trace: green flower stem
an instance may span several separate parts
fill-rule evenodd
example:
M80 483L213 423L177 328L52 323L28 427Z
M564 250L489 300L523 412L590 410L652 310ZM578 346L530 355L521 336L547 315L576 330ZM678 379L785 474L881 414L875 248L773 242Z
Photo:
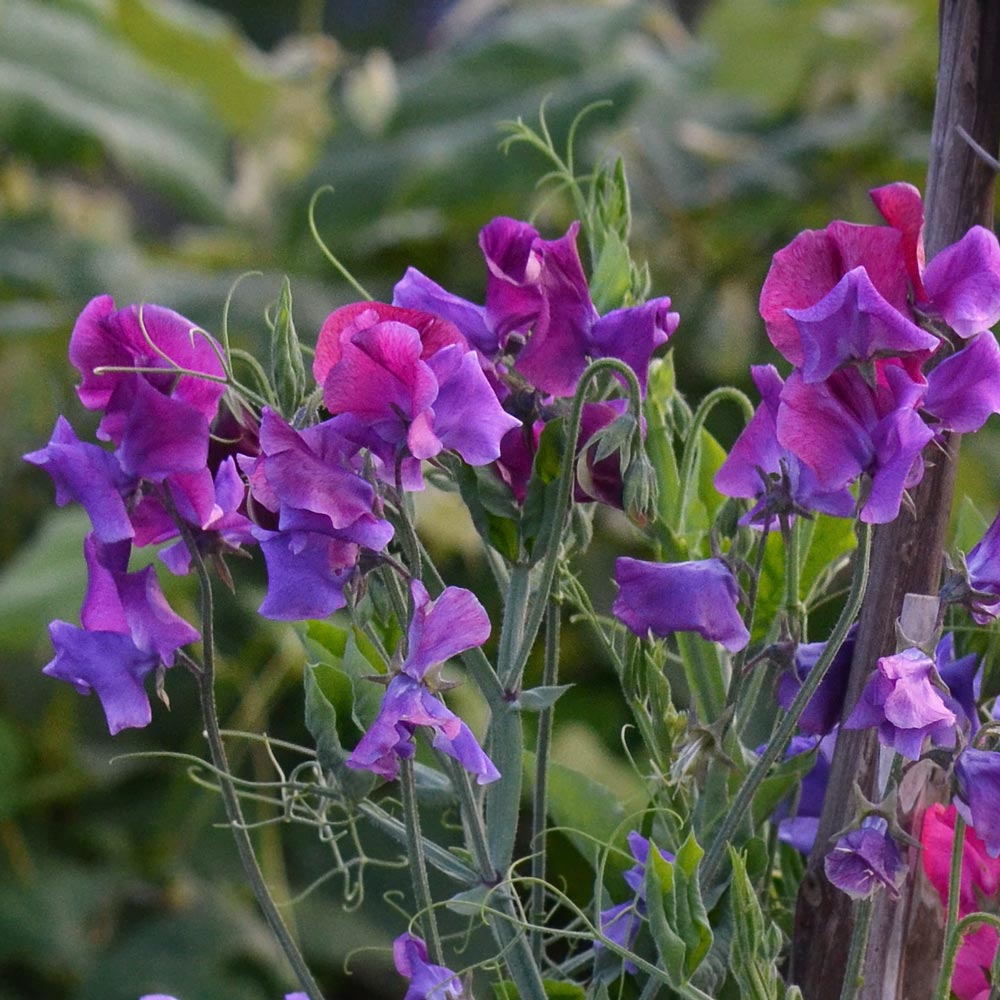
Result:
M872 526L858 521L856 528L858 541L851 589L844 607L817 663L804 681L787 713L783 717L764 752L742 784L729 810L722 820L702 863L702 878L706 884L714 876L729 842L751 805L758 788L770 769L785 751L800 717L825 675L834 658L839 651L859 611L867 588L871 547Z
M528 917L535 926L543 923L545 906L546 850L545 833L547 814L547 777L552 737L554 705L539 712L536 742L535 775L532 806L531 873L533 879ZM542 685L550 687L557 685L561 619L560 602L554 594L549 605L545 628L545 650ZM543 960L542 937L540 930L535 929L531 935L532 952L538 964Z
M402 758L400 762L400 783L402 794L404 818L407 832L409 866L418 913L427 942L430 956L434 963L444 966L444 958L434 910L433 900L431 896L423 847L423 839L420 828L419 811L412 759Z
M746 620L747 631L752 634L754 628L760 579L769 533L769 524L765 523L760 532L757 540L755 556L748 594L748 608ZM736 706L742 689L747 653L750 643L738 652L733 662L725 704Z
M855 905L854 923L846 967L840 996L840 1000L853 1000L862 986L864 978L864 961L872 918L872 899L866 898L857 901Z
M518 654L524 635L530 591L530 568L525 564L517 563L511 569L508 588L504 605L504 613L498 649L498 673L501 683L507 692L513 692L518 685L520 671L517 664Z
M255 897L271 930L287 958L300 984L311 1000L324 1000L324 996L307 965L297 944L284 921L263 877L243 815L220 729L215 699L214 614L212 587L205 562L189 527L179 515L168 489L164 489L163 496L167 508L177 526L190 554L200 584L203 655L202 672L196 675L204 724L212 761L219 778L219 789L240 860Z
M950 996L950 986L958 951L962 940L962 934L958 924L958 919L966 823L962 815L956 812L949 878L949 889L944 936L944 950L940 972L934 995L935 1000L947 1000Z
M794 642L802 641L804 608L800 595L800 554L801 518L796 518L793 523L785 514L780 520L781 532L784 544L785 566L785 585L784 610L789 621Z
M674 527L681 536L685 533L688 510L694 490L694 482L697 477L696 469L698 456L700 452L700 433L711 410L722 401L731 400L739 405L747 423L752 419L754 412L753 405L747 396L739 390L732 387L723 386L718 388L707 394L696 409L687 432L679 471L680 487L680 500Z

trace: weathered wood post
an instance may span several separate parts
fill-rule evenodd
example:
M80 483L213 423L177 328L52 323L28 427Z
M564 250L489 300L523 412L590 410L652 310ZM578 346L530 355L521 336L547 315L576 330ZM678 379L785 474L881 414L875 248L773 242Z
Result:
M1000 142L1000 0L941 0L939 15L940 46L937 89L925 199L926 217L924 239L928 261L942 248L958 240L973 224L993 227L995 171L957 131L961 127L982 148L995 156ZM895 625L907 593L937 594L951 504L959 437L951 435L941 447L932 443L925 454L928 470L913 494L914 513L903 510L896 521L879 527L874 535L870 582L861 617L847 700L848 709L854 705L878 657L895 651ZM852 927L851 900L827 882L822 867L830 836L852 820L854 781L869 795L873 794L879 746L872 731L841 731L819 831L798 898L791 973L808 1000L839 999ZM899 903L891 904L883 893L876 902L862 996L887 1000L916 1000L931 995L942 950L942 919L937 901L928 895L915 851L910 854L912 876Z

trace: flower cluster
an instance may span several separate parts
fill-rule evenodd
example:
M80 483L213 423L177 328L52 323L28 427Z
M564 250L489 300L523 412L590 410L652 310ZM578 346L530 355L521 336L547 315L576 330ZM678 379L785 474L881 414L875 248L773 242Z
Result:
M772 498L779 480L788 511L796 508L848 515L853 507L845 491L860 479L859 517L870 524L891 521L897 516L904 490L922 479L924 446L942 431L976 431L1000 406L1000 349L989 329L1000 317L1000 248L993 233L977 226L924 267L922 202L916 189L900 182L872 191L872 198L888 225L875 226L833 222L823 231L804 231L775 256L761 293L760 310L771 342L794 368L785 382L771 366L753 370L763 401L715 481L726 495L758 498L754 515L766 519L777 512ZM925 373L924 365L939 354L945 338L937 332L942 324L967 343Z

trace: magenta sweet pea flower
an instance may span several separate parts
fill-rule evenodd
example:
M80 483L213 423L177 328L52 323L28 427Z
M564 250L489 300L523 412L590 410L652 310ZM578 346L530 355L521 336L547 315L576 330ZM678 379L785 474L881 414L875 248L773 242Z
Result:
M82 629L57 619L49 628L56 655L42 672L73 684L82 695L95 690L102 704L112 736L124 728L146 726L151 720L151 709L143 680L160 665L172 666L177 648L199 640L200 634L170 608L160 588L152 565L132 574L127 571L130 542L104 544L91 534L84 543L89 575L88 587L81 613Z
M789 513L798 508L846 517L853 515L856 500L845 485L831 491L822 490L812 469L778 441L777 420L784 383L773 365L751 367L752 376L761 396L761 403L733 446L714 478L715 488L725 496L754 498L758 501L744 519L746 523L773 522L782 509Z
M928 737L937 745L954 746L957 718L930 679L935 665L920 649L910 648L894 655L880 658L876 669L849 717L843 724L845 729L877 728L880 742L912 760L918 760Z
M1000 856L1000 753L967 747L958 756L955 766L955 772L958 788L955 804L960 814L986 844L987 853L994 859Z
M69 358L82 374L78 397L88 409L104 411L98 434L116 445L119 462L126 474L159 482L173 473L193 473L206 465L210 426L225 388L225 373L219 357L222 348L206 333L172 310L153 305L135 305L116 311L111 296L93 298L78 318L70 340Z
M947 806L935 802L927 809L922 818L920 835L922 866L929 882L937 891L944 906L948 903L950 863L952 851L957 810L954 804ZM985 843L970 825L965 831L959 901L959 915L964 916L979 909L980 897L994 897L1000 887L1000 861L990 857Z
M410 981L404 1000L461 1000L465 995L461 981L451 969L430 963L425 941L407 932L397 937L393 943L393 957L397 972Z
M829 881L854 899L870 898L878 889L884 889L893 900L899 898L899 888L906 876L906 867L895 842L887 831L887 821L879 816L868 816L862 822L860 828L852 831L839 839L824 861L824 869Z
M397 778L400 759L410 759L415 751L413 739L415 727L424 726L433 732L432 746L459 761L483 785L501 776L479 745L468 726L437 697L437 667L462 652L486 642L491 630L488 615L472 593L461 588L449 587L433 603L420 581L410 583L415 610L408 630L407 653L401 666L389 682L377 717L346 761L347 767L368 770L389 780Z
M903 490L918 483L923 473L921 452L934 435L917 412L926 388L924 383L914 381L901 365L883 363L877 369L874 389L856 368L839 370L823 382L808 385L796 370L785 383L776 420L778 441L811 469L823 491L841 490L864 473L870 477L870 489L859 516L867 523L884 523L897 517Z
M520 422L504 411L474 352L456 326L430 314L377 303L364 303L339 309L328 318L320 332L313 372L324 391L324 402L331 414L348 414L368 428L376 451L381 441L398 453L417 459L432 458L444 450L453 450L471 465L485 465L500 455L500 439Z
M706 639L719 642L730 652L741 650L749 641L749 634L736 607L740 590L729 568L719 559L673 563L655 563L624 557L616 560L615 576L619 592L612 609L614 615L638 636L645 637L649 631L661 638L678 631L695 631Z

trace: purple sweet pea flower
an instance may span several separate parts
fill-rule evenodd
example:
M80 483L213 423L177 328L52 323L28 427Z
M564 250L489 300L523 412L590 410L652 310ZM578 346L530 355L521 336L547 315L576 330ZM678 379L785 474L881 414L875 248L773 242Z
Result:
M799 729L808 735L823 736L832 731L840 721L848 684L857 628L855 624L851 629L847 637L835 656L818 688L808 703L798 722ZM784 673L779 680L777 698L782 709L789 709L803 682L819 660L826 645L825 641L797 645L794 656L794 674Z
M393 957L397 972L411 982L403 1000L460 1000L465 995L461 981L451 969L430 963L425 941L407 932L397 937L393 943Z
M116 311L111 296L93 298L78 318L70 340L69 357L83 377L77 393L86 408L105 411L97 434L115 444L121 468L129 475L159 482L174 473L192 473L206 465L210 426L225 388L225 373L219 358L220 346L206 333L175 312L156 305L135 305Z
M919 759L928 736L937 745L954 746L957 716L947 705L931 680L935 665L920 649L910 648L894 655L880 658L876 670L868 682L857 704L844 724L844 729L860 729L877 726L879 742L914 760Z
M778 838L807 856L811 851L815 841L829 778L831 765L836 744L837 732L835 728L822 738L799 736L793 737L785 754L786 760L796 756L818 750L814 765L802 778L793 810L788 802L781 803L771 818L778 823Z
M52 478L56 488L56 504L61 507L72 501L80 502L89 515L96 535L106 543L132 538L135 533L123 498L135 488L135 480L125 474L115 456L97 445L81 442L65 417L59 416L47 447L24 455L24 460L45 469Z
M774 365L751 367L752 376L761 396L761 403L733 446L714 478L715 488L724 495L734 497L757 498L758 502L744 518L745 523L774 520L773 503L761 474L771 477L787 477L787 484L781 484L789 495L785 499L798 507L844 517L852 516L855 506L855 499L845 486L830 492L821 489L812 470L778 442L777 421L783 382Z
M603 934L619 946L631 950L641 927L642 920L646 913L645 873L651 845L649 840L636 831L631 831L627 837L630 852L637 863L623 874L623 878L634 894L632 899L599 912L599 926ZM674 862L674 855L667 851L657 848L664 861ZM634 974L637 970L633 963L626 960L625 969ZM605 945L599 941L593 946L598 950L604 949Z
M930 372L923 408L939 422L941 429L964 433L974 432L982 427L991 414L1000 412L1000 347L992 333L986 332L971 339L963 348L940 363Z
M1000 246L994 233L980 226L974 226L956 243L940 251L927 266L922 275L928 302L920 304L927 312L939 316L962 338L968 338L990 329L1000 318Z
M825 859L824 867L828 880L854 899L868 898L882 887L893 900L899 898L899 888L906 876L906 867L895 842L888 833L886 819L876 816L868 816L862 822L860 828L852 831L840 838Z
M1000 753L967 747L959 755L954 767L959 790L954 802L960 814L986 844L987 852L992 859L1000 856Z
M151 707L143 685L145 677L160 665L172 666L177 648L200 639L198 631L172 611L162 593L152 565L136 573L127 572L130 542L104 544L91 534L84 543L89 575L88 587L81 613L82 629L57 619L48 627L57 656L42 670L46 674L72 683L82 695L95 691L102 703L112 736L124 728L146 726L151 720Z
M857 369L842 369L820 384L806 384L798 372L792 372L784 386L776 422L779 442L812 469L822 490L841 490L864 472L871 477L871 489L859 516L867 523L885 523L898 515L903 490L919 482L923 471L921 452L934 435L917 413L926 385L914 381L901 365L876 361L877 382L874 390Z
M504 411L475 354L457 327L437 317L379 303L364 303L341 308L329 316L320 332L313 372L324 391L324 401L331 414L347 414L367 425L376 449L380 440L402 454L418 459L432 458L444 450L453 450L471 465L485 465L499 457L501 437L520 422Z
M944 633L936 648L935 658L939 674L951 693L951 699L948 704L959 718L959 724L963 726L968 720L970 737L975 735L980 726L978 706L982 677L982 666L974 652L956 660L954 646L954 633Z
M737 583L725 563L718 559L665 564L622 557L617 559L615 576L619 592L612 609L614 615L638 636L645 637L650 630L660 638L677 631L695 631L706 639L719 642L732 653L745 647L750 637L736 607L739 594Z
M472 592L448 586L434 603L420 581L410 583L415 610L408 630L407 653L399 670L389 682L377 717L345 763L351 768L369 770L389 780L397 778L400 759L410 759L415 751L413 739L415 726L426 726L434 732L432 746L459 761L482 785L497 780L500 774L479 745L471 731L434 693L437 686L436 667L462 652L486 642L491 630L488 616Z
M972 616L979 625L986 625L1000 614L1000 515L999 513L980 541L975 545L966 558L969 582L973 592L970 599Z

